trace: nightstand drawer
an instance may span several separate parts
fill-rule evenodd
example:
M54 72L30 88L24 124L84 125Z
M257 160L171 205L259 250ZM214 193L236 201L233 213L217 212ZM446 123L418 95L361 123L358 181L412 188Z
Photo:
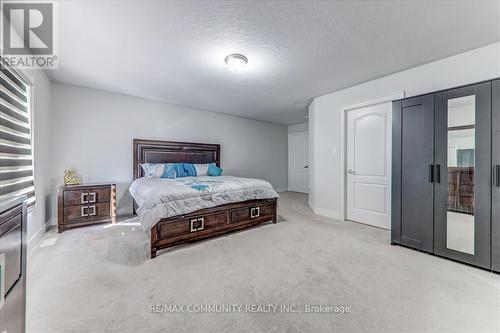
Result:
M100 203L109 202L110 200L110 188L91 188L93 189L89 189L89 194L88 199L89 203L95 203L93 202Z
M71 222L75 222L88 219L87 209L88 205L75 205L73 206L68 206L64 208L64 220L62 220L66 223Z
M64 191L64 205L66 206L86 204L106 202L110 202L110 188L87 188L89 189L69 190Z
M72 206L68 206L64 208L64 223L79 222L90 218L92 219L106 217L110 216L110 203L96 203L94 204L76 205Z
M79 205L83 203L85 203L85 193L89 192L85 190L66 190L68 191L64 191L63 195L64 205L66 206L75 205Z

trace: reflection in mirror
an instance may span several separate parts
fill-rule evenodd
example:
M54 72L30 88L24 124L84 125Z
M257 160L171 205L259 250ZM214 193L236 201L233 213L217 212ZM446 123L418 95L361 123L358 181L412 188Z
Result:
M448 192L447 231L447 248L474 255L474 241L475 177L475 96L473 95L448 100L448 165L447 170Z

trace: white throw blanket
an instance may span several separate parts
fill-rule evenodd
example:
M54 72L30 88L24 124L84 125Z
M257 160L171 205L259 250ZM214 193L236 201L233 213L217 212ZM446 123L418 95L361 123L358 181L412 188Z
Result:
M229 203L241 202L248 200L277 198L279 196L270 183L264 180L229 176L221 176L217 177L185 177L173 179L159 178L140 178L134 181L128 190L138 205L137 213L140 219L141 227L145 232L162 219L193 212L202 209L209 208Z

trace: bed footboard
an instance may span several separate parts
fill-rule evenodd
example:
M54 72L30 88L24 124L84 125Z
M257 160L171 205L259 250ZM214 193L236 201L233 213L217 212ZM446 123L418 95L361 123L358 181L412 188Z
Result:
M223 205L216 207L201 210L181 216L177 216L159 221L156 225L151 228L151 243L150 248L151 259L156 257L157 251L180 244L187 243L220 235L254 226L261 223L271 221L276 224L278 218L277 209L277 198L272 199L253 200Z

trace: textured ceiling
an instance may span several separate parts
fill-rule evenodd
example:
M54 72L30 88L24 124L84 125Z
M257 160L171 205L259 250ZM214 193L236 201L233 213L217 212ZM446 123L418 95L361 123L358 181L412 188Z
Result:
M305 121L305 110L312 98L365 81L482 46L500 40L500 2L468 1L338 1L249 2L210 1L60 1L59 6L59 69L48 73L54 81L107 90L202 109L284 124L292 124ZM250 59L247 68L239 73L231 73L224 64L224 57L230 53L243 53Z

